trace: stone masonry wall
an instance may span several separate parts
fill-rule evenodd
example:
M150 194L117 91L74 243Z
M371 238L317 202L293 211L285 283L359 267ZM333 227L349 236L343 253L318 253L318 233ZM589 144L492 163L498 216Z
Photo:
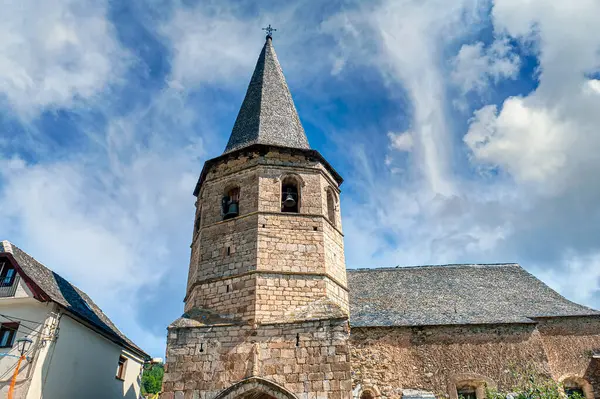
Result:
M598 359L591 360L592 353L600 350L600 317L570 317L557 319L544 319L539 321L538 329L541 334L544 348L547 355L552 376L555 380L560 381L566 377L573 376L582 377L593 385L595 397L600 397L600 379L598 373L599 369Z
M288 320L293 321L303 318L304 308L309 305L326 297L327 293L326 288L326 278L322 276L300 275L261 274L257 279L256 294L256 320L260 323L274 323Z
M257 270L310 273L325 273L325 267L322 218L288 213L259 215L258 245L259 251L257 263Z
M254 319L256 307L254 298L256 293L256 275L242 275L242 276L223 279L202 284L196 286L187 299L184 311L189 312L195 309L209 309L211 311L227 317L248 320Z
M185 308L186 312L196 308L246 320L256 316L258 322L276 321L282 314L281 306L291 306L290 310L327 298L347 314L348 306L343 248L343 237L340 230L332 225L326 217L326 192L324 188L335 184L329 172L318 163L307 159L304 155L273 151L266 154L243 155L239 158L216 164L211 167L199 193L196 217L201 216L200 228L193 240ZM300 187L300 213L281 213L281 181L286 176L294 176ZM228 188L234 186L240 187L240 217L221 221L221 199ZM243 280L244 289L221 292L234 285L234 281L218 282L224 278L239 278L257 271L284 275L268 279L274 288L257 286L250 288L250 279ZM328 307L327 303L321 303L321 311Z
M239 381L252 376L260 377L278 384L293 393L300 399L319 398L350 399L351 377L347 342L349 333L347 320L327 320L300 323L265 325L254 328L247 326L194 327L169 328L166 362L166 371L161 399L188 398L212 399L219 393Z
M403 389L415 389L433 392L438 397L456 397L456 381L478 379L490 381L501 390L509 391L519 384L512 371L524 376L527 370L558 380L562 375L573 374L585 377L597 387L597 367L591 357L591 352L600 346L600 322L570 320L545 324L515 325L402 327L382 328L353 328L350 341L354 386L372 387L381 394L381 398L400 398Z
M351 399L350 356L348 346L348 299L344 262L341 223L335 229L327 218L326 188L339 195L337 184L324 166L304 153L284 149L261 153L247 153L213 164L207 172L198 195L196 219L200 216L200 228L194 231L184 315L170 326L167 344L167 358L162 398L171 399L211 398L247 377L259 377L280 385L302 399ZM300 187L300 208L297 214L281 213L281 181L287 176L294 176ZM222 221L221 199L230 187L240 187L240 213L238 217Z
M323 239L325 262L326 273L345 286L347 286L346 271L344 250L343 243L343 236L329 221L323 220Z
M201 281L240 274L256 269L257 255L257 244L258 216L254 214L220 222L203 228L201 232L201 244L199 244L199 262L197 266L196 281Z

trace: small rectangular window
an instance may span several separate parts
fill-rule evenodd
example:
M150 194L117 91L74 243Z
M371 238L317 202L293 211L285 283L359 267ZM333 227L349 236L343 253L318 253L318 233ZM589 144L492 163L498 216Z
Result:
M12 286L13 283L15 279L16 273L14 268L10 267L8 268L3 268L3 269L0 275L0 286L3 287L7 287Z
M125 374L126 370L127 358L123 356L120 356L119 358L117 371L116 378L121 380L125 380Z
M12 348L19 325L18 323L3 323L0 327L0 348Z

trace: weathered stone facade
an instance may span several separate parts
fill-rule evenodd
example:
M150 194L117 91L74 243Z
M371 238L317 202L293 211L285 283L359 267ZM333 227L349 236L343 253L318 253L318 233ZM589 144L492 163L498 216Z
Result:
M348 398L351 391L348 314L349 306L338 196L338 183L327 167L302 150L261 147L259 152L245 151L228 154L209 168L198 192L196 219L185 308L186 314L169 328L167 359L163 398L194 396L212 398L240 381L250 378L273 382L297 397ZM282 212L282 180L291 177L298 183L298 212L290 213ZM222 196L233 187L239 188L239 216L223 221ZM335 209L328 209L328 191L335 196Z
M399 398L407 388L431 392L438 397L457 398L457 389L463 384L471 384L484 388L484 384L508 393L521 384L521 378L532 372L538 375L560 381L570 377L578 377L590 383L594 389L594 396L600 395L597 360L592 355L600 346L600 318L594 317L549 319L527 324L440 326L371 328L353 328L350 341L354 388L364 390L374 389L380 397Z
M339 198L342 179L318 152L310 149L268 37L225 153L205 163L194 193L197 200L184 315L169 326L162 399L220 399L249 398L303 399L446 398L457 399L460 390L470 389L471 398L483 399L486 386L510 392L519 384L519 377L531 372L581 388L588 399L600 394L600 375L595 354L600 347L600 312L569 302L515 264L371 269L346 272ZM285 198L291 183L295 210L285 213ZM230 215L227 207L234 192L236 212Z

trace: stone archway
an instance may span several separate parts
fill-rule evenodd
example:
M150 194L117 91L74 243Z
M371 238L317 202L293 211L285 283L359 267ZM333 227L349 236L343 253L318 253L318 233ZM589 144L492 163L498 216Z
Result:
M284 388L270 381L256 377L252 377L243 380L231 386L220 393L214 399L298 399L295 395Z
M561 389L566 397L566 391L570 388L579 388L583 393L586 399L594 399L594 393L592 385L584 378L574 374L567 374L558 379L561 386Z
M495 382L486 376L474 373L463 373L454 375L448 380L448 393L450 399L459 399L459 390L464 389L468 389L472 395L478 399L485 399L485 389L490 388L495 389L497 386Z

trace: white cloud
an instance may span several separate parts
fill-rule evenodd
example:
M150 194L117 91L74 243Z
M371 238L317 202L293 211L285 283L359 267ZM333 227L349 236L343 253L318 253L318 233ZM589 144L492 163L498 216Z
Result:
M171 80L171 84L180 87L191 88L205 82L215 82L226 85L236 82L243 76L249 76L254 66L257 56L256 48L260 48L261 35L256 35L257 29L254 23L236 16L233 9L225 5L219 7L201 6L193 8L180 7L175 10L171 19L161 27L161 32L167 39L173 53Z
M412 150L414 144L413 135L411 132L396 133L392 132L388 132L388 137L390 141L390 147L398 151L409 152Z
M600 27L592 21L594 15L600 12L600 4L593 1L582 1L576 6L563 4L557 7L555 3L538 0L530 2L525 5L509 0L496 0L493 11L495 29L534 44L539 54L540 81L537 89L524 97L509 97L498 111L495 106L487 106L476 112L468 132L464 139L471 150L475 162L494 165L509 173L518 181L526 183L536 182L553 191L579 185L583 188L592 181L580 184L591 176L587 171L591 168L600 168L600 137L597 132L600 116L597 111L600 107L600 97L594 94L595 80L589 80L586 75L597 70L600 63Z
M574 126L570 124L568 120L563 120L549 109L530 107L524 99L516 97L511 97L505 101L502 110L499 114L495 105L489 105L475 112L468 132L463 139L473 153L473 157L475 161L499 167L513 175L519 181L540 183L548 186L560 176L567 164L567 154L572 144Z
M428 188L431 192L446 195L452 195L454 187L451 171L452 146L450 142L444 106L446 97L442 66L439 60L447 46L467 33L479 21L479 4L475 1L465 0L450 2L438 0L417 2L406 1L385 1L373 7L365 7L354 13L342 13L324 23L325 31L331 33L338 41L341 54L355 62L362 60L369 62L381 69L391 88L395 90L400 86L405 89L412 104L412 121L416 167L425 178Z
M171 87L193 89L205 83L219 84L223 87L245 86L249 80L265 38L265 33L260 27L273 23L277 28L272 40L283 63L286 75L298 80L308 76L314 78L312 74L314 68L320 68L337 73L343 68L344 60L329 58L329 49L313 45L310 41L321 34L314 26L307 30L306 10L314 10L318 13L321 8L308 1L301 1L287 4L283 3L266 9L259 9L254 17L249 18L241 13L240 7L223 2L202 3L192 7L180 6L175 9L171 18L159 28L173 54L170 82ZM317 15L319 19L326 15Z
M5 95L11 107L24 118L31 118L45 108L71 107L81 100L90 99L107 89L107 85L117 81L131 59L121 47L115 36L114 28L107 19L107 3L103 1L50 0L46 1L24 0L3 4L0 16L0 96Z
M2 238L12 241L89 294L119 327L139 345L154 354L161 354L165 341L163 326L156 332L140 320L147 304L164 295L164 291L157 288L177 277L181 291L177 293L183 298L194 202L192 191L199 173L200 158L203 154L203 140L190 128L198 124L188 114L188 107L177 102L169 90L156 97L149 108L132 112L123 117L112 119L106 129L91 133L90 150L83 153L74 152L65 159L53 159L30 162L0 152L0 222ZM178 314L169 312L168 317L174 319ZM42 141L36 144L44 147L48 142ZM173 262L182 264L177 268Z
M575 302L596 306L600 305L600 300L596 297L600 292L600 252L596 252L589 254L580 255L568 251L560 261L563 266L559 269L551 269L543 265L535 267L536 273L540 276L553 288Z
M600 94L600 80L596 79L591 79L586 82L587 86L587 87L592 93L593 94Z
M354 173L345 181L356 195L344 201L347 258L350 266L362 267L455 262L521 262L571 299L598 306L598 276L589 270L597 266L598 243L592 237L600 235L600 189L596 183L600 162L600 136L596 127L600 125L600 86L596 78L600 61L600 26L592 21L600 12L600 3L584 0L576 4L537 0L524 3L514 0L494 0L491 16L496 40L488 47L478 41L461 44L457 57L447 60L443 51L456 46L465 30L477 28L473 24L444 36L463 12L477 11L466 2L440 4L435 1L397 3L402 12L396 12L395 4L384 2L358 14L344 13L329 30L339 32L340 56L355 63L359 60L378 67L387 80L391 96L395 98L399 88L406 90L408 103L401 106L413 112L409 125L414 127L413 148L406 174L393 174L396 159L390 154L378 157L368 141L348 143L347 151L355 162ZM493 82L517 77L521 62L515 48L510 43L518 43L519 51L538 58L539 65L529 78L540 82L534 91L482 107L469 120L451 120L444 111L450 103L445 95L447 89L458 86L463 93L476 92L483 100L503 94L494 92ZM467 122L469 127L463 139L467 153L453 150L453 129ZM465 164L466 156L481 175L469 176L453 166ZM590 280L580 284L579 273L589 274ZM582 287L581 293L567 287L568 282Z
M458 53L451 61L453 68L451 75L452 82L459 87L463 95L472 91L482 93L488 86L491 82L496 83L503 79L510 78L515 79L518 73L520 65L520 57L512 51L512 49L507 38L496 39L489 47L484 47L484 43L480 42L473 44L464 44L460 49Z

